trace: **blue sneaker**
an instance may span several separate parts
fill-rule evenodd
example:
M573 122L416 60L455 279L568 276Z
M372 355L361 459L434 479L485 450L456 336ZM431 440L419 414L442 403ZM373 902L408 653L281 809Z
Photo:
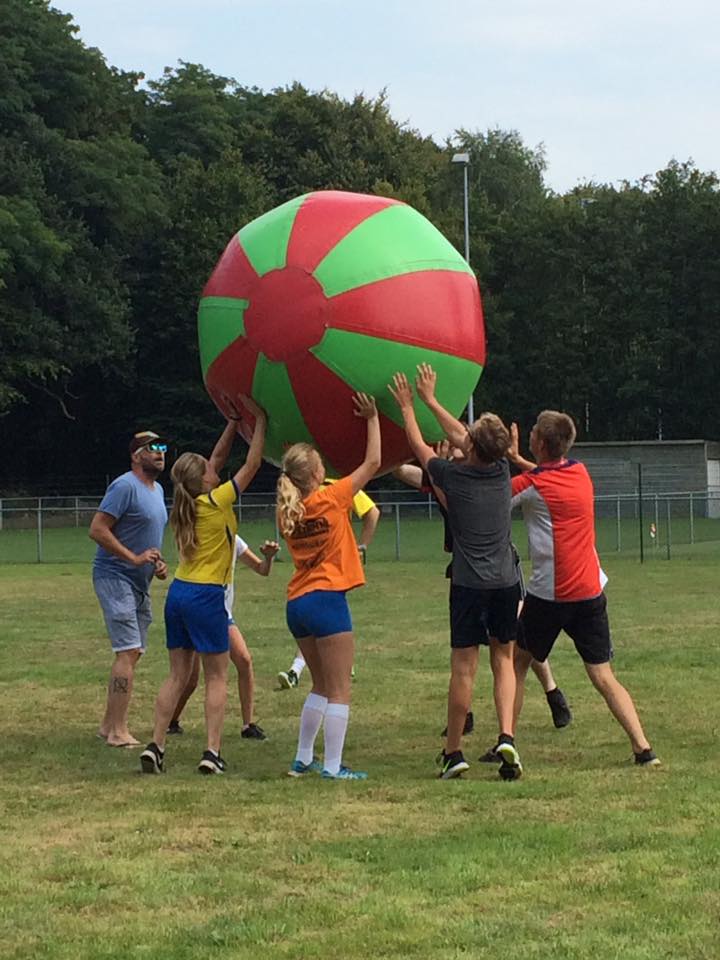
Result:
M314 772L319 773L322 771L322 767L318 760L314 759L307 765L296 759L293 762L287 774L288 776L298 778L303 776L308 773Z
M323 769L321 775L323 779L340 780L365 780L369 777L367 773L353 770L344 766L341 766L338 772L334 774L327 769Z

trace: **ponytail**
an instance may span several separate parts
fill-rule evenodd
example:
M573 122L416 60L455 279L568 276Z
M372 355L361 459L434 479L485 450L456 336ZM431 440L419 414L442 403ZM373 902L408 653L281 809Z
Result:
M321 462L317 451L307 443L298 443L291 446L286 452L282 460L282 471L277 483L277 515L280 532L285 537L291 536L305 515L305 506L303 500L313 488L314 473Z
M204 457L194 453L185 453L180 456L172 468L171 475L174 486L174 499L170 517L170 522L180 557L184 561L191 560L197 547L196 530L196 504L195 499L202 491L202 480L207 464Z

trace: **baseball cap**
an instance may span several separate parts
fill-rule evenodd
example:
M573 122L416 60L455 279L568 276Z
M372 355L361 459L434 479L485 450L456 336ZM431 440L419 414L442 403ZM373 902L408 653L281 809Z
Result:
M167 440L156 433L152 431L141 431L134 434L129 445L129 451L131 454L142 448L147 446L152 443L168 444Z

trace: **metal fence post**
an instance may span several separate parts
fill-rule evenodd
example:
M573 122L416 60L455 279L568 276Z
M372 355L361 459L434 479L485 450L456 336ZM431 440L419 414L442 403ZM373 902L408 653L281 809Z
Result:
M37 562L42 564L43 560L42 526L42 498L38 498L37 515L37 537L36 541L37 545Z
M428 507L428 519L432 520L432 495L429 491L427 495Z
M666 557L669 561L671 558L671 507L670 498L666 497L666 524L667 528L666 533Z
M616 551L621 552L621 509L620 498L618 495L616 502Z
M693 545L694 543L694 501L693 494L694 493L690 492L689 497L689 506L690 514L689 521L690 544Z
M644 541L643 518L643 505L642 482L642 464L638 462L638 497L637 501L638 507L639 532L640 554L640 560L641 564L644 563Z
M400 504L396 502L395 507L395 559L400 560Z
M76 495L75 500L75 527L79 529L79 499Z

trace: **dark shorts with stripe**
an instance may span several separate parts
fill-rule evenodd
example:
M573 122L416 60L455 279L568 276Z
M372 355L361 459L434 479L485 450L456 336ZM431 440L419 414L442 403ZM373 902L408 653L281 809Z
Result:
M587 600L566 602L545 600L527 593L520 617L522 629L518 639L519 646L528 651L536 661L543 662L547 659L559 634L563 630L573 641L577 651L586 664L600 664L608 662L613 655L607 612L606 594L602 593L597 597Z

